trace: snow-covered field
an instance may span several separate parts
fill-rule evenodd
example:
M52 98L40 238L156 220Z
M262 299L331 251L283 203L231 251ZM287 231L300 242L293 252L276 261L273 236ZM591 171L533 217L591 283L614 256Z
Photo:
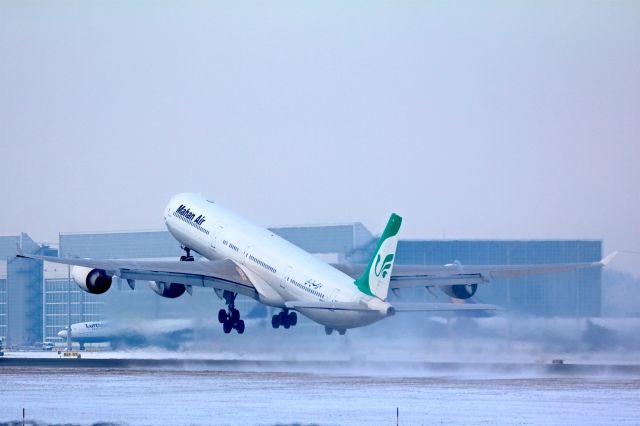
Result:
M42 423L91 424L101 422L137 425L225 424L234 425L334 424L338 425L395 425L397 406L401 425L439 424L640 424L640 377L544 377L525 371L513 376L495 376L490 371L444 375L422 371L415 375L410 372L359 372L349 375L328 371L298 373L268 372L145 370L18 368L0 368L0 421L21 421L24 406L28 419Z

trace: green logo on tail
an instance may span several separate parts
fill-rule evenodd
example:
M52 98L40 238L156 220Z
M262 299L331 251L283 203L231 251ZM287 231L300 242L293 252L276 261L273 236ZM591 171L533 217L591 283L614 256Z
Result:
M392 214L379 240L375 251L362 275L353 282L362 293L382 299L386 301L389 286L395 253L397 245L397 234L403 219L396 214Z
M376 262L374 268L375 275L379 278L382 274L382 278L386 278L388 272L392 265L394 254L388 254L385 258L380 268L378 268L381 259L381 255L378 253Z

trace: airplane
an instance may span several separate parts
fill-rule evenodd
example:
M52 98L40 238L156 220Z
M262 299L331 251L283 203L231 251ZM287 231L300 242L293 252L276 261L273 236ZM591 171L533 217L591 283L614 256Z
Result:
M110 288L114 276L124 279L133 290L137 280L149 281L152 290L160 296L171 298L193 293L193 286L213 288L228 308L218 311L218 319L227 335L234 329L241 335L245 329L245 324L235 306L236 296L244 295L281 311L271 317L272 327L289 329L297 324L297 312L324 326L327 336L336 331L342 335L349 329L365 326L402 312L456 311L467 310L496 310L494 305L475 304L388 302L389 289L395 292L408 287L436 287L449 296L458 299L468 299L476 293L478 286L495 278L603 267L615 256L616 251L598 262L560 264L475 266L455 264L440 265L394 265L395 255L402 218L393 212L367 265L328 264L284 239L199 194L183 193L173 196L164 210L164 220L167 228L186 253L175 261L149 261L64 258L23 254L19 246L17 256L57 263L72 265L72 276L80 288L92 294L102 294ZM195 262L192 250L208 260Z
M134 325L114 324L107 321L97 321L83 322L71 324L71 341L79 343L80 349L84 350L86 344L107 343L114 347L123 347L157 346L169 349L177 349L181 343L193 339L194 327L191 321L179 320L157 320L141 322ZM67 340L68 326L58 332L58 336Z

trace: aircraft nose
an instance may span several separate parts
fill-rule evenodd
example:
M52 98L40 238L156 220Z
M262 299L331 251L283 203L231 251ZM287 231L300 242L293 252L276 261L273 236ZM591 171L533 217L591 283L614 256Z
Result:
M164 220L168 227L169 225L169 221L171 213L172 210L177 208L178 202L178 200L181 200L185 194L177 194L172 197L171 198L165 208L164 215Z
M62 338L66 338L67 336L67 331L65 330L63 330L58 333L58 336Z

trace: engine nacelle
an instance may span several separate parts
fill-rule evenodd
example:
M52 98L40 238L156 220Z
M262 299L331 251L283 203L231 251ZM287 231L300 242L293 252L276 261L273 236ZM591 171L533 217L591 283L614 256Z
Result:
M79 266L72 266L71 273L73 279L80 288L89 293L94 294L102 294L109 290L112 283L112 276L108 275L105 270Z
M186 286L182 284L176 283L170 283L151 281L148 286L157 294L163 297L168 298L175 298L179 297L184 294L186 290Z
M467 299L471 297L476 293L478 284L458 284L460 285L442 286L441 289L442 291L449 296L458 299Z

